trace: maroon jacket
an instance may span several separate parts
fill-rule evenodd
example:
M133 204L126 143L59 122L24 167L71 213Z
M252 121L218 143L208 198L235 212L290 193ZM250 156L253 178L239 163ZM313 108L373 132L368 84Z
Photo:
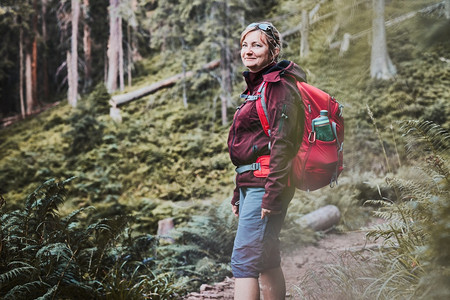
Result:
M306 76L303 70L293 62L284 60L276 64L272 64L256 74L247 71L243 74L247 84L245 93L255 94L263 81L268 82L265 93L265 99L268 111L271 134L270 139L264 132L256 108L255 101L246 101L240 105L234 117L233 123L229 131L228 142L229 153L232 162L236 167L254 163L259 156L270 154L269 174L267 178L256 178L251 171L236 175L236 187L232 201L233 206L239 199L239 187L265 187L265 193L262 204L262 208L273 210L281 210L282 204L280 196L288 185L291 167L291 160L298 150L303 134L304 112L300 94L296 86L296 81L306 81ZM268 147L270 141L271 151Z

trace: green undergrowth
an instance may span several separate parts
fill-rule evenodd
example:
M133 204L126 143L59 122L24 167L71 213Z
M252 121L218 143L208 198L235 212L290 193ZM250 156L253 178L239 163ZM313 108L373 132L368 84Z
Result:
M174 274L175 280L195 289L203 281L219 280L230 273L228 265L234 222L228 202L233 189L234 171L227 153L228 126L222 126L220 116L220 89L216 73L201 72L183 82L121 106L122 123L116 123L109 116L109 96L101 83L92 93L80 98L78 108L71 108L65 101L50 110L0 130L0 195L7 201L1 210L5 213L23 208L25 199L40 185L51 178L59 180L75 177L68 192L68 199L59 208L60 215L67 215L76 209L94 206L95 210L82 221L89 222L126 214L136 220L128 226L136 235L145 234L156 235L159 220L172 217L176 226L175 243L159 245L157 250L164 254L155 261L152 270L160 269ZM448 22L435 13L415 17L387 29L389 53L399 72L391 82L374 81L369 78L370 48L367 36L352 41L348 52L339 55L339 49L329 49L327 39L332 31L335 19L331 18L313 25L310 40L310 54L308 58L299 58L299 33L287 38L284 58L296 61L307 73L309 82L332 94L344 105L345 127L344 159L345 168L336 187L309 193L297 192L291 203L281 238L284 248L288 251L316 241L322 235L302 228L298 222L303 215L327 204L339 206L342 221L333 229L339 232L358 229L370 219L373 206L363 206L364 200L396 197L394 192L384 179L385 175L409 174L414 173L406 152L399 121L414 119L431 121L449 130L449 59ZM200 62L196 51L180 52L178 56L168 52L146 58L137 64L133 87L126 87L127 92L182 72L181 55L190 69L197 69ZM370 25L367 7L363 4L354 8L333 39L338 41L345 32L357 33ZM409 8L419 9L433 1L402 1L403 7L391 0L387 7L387 17L393 18L407 12ZM298 14L292 13L283 22L280 18L273 22L284 31L298 23ZM240 66L233 75L235 104L242 85ZM273 14L293 12L293 1L288 1L274 10ZM334 9L331 1L323 4L328 12ZM185 87L188 107L182 104ZM235 109L229 108L229 120ZM124 289L127 283L117 281Z

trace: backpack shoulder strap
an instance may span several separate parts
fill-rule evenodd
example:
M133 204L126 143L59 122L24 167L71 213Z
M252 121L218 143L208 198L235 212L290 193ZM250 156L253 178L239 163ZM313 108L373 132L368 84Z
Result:
M267 107L265 99L265 91L267 84L267 82L263 82L257 92L257 95L261 96L256 100L256 107L258 115L264 131L266 135L270 136L269 116L268 114Z

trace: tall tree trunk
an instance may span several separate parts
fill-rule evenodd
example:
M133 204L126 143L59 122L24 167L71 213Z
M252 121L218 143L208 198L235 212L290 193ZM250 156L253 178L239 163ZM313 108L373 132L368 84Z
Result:
M301 36L300 55L303 58L308 56L309 52L309 44L308 40L309 34L309 16L307 10L303 10L302 13L302 23Z
M68 90L68 102L73 106L70 100L74 98L73 85L73 68L71 55L71 51L69 50L67 50L66 55L67 74Z
M223 42L221 46L221 56L220 60L221 76L221 113L222 125L226 125L228 121L227 113L227 109L231 106L231 93L232 89L231 70L231 52L229 44L229 27L230 17L229 5L227 1L223 1L223 11L224 27L222 33Z
M23 42L24 44L23 37L23 29L22 25L20 25L19 42L19 61L20 59L19 66L19 74L20 72L19 79L19 93L21 112L22 118L24 118L26 114L25 108L24 97L24 70L23 59L24 61L23 54Z
M132 68L133 62L132 51L132 41L133 39L131 35L131 26L128 25L127 28L127 39L128 41L127 46L128 44L127 53L127 72L128 86L131 87L132 85Z
M386 34L384 15L385 4L385 0L373 0L373 29L372 36L373 34L372 45L371 58L370 73L372 78L386 80L390 79L394 77L396 73L396 69L391 60L387 51Z
M128 57L129 57L127 66L128 68L128 83L131 87L132 83L132 73L134 62L138 61L142 59L142 57L139 52L138 47L138 41L136 33L138 30L138 23L133 21L129 27L128 40L129 46L128 53ZM132 0L131 5L132 3L132 9L135 15L138 10L138 1L136 0Z
M445 0L445 13L446 19L450 19L450 0Z
M26 55L25 64L25 75L26 95L26 105L27 103L26 112L27 114L31 114L34 104L33 96L32 77L32 56L31 51L27 51L25 57Z
M77 107L78 89L78 26L80 14L80 0L71 0L72 18L71 48L70 55L68 55L68 62L69 85L68 100L69 104L73 107ZM70 69L69 67L70 63Z
M84 85L83 90L86 92L91 87L92 83L92 48L91 29L89 23L89 0L83 0L83 15L84 19L83 34L83 47L85 64L84 75Z
M33 36L34 34L32 45L32 59L31 63L32 73L32 90L33 104L32 111L37 105L37 98L38 94L37 89L38 85L37 80L38 76L37 75L37 70L38 50L37 48L38 28L37 1L38 0L34 0L33 5L34 13L32 21L33 31Z
M118 23L118 27L119 43L118 47L119 54L118 52L119 60L119 87L120 91L124 91L124 61L123 42L123 37L122 22L122 18L119 18Z
M108 59L108 66L107 85L107 89L110 94L116 90L117 90L117 81L119 70L119 49L121 40L119 40L120 36L120 32L119 27L120 24L119 19L119 0L110 0L109 12L110 22L110 32L108 46L108 53L107 51Z
M43 76L43 95L46 100L49 98L49 91L48 70L48 63L47 56L48 58L47 43L48 39L47 28L47 23L46 19L47 11L48 0L42 0L42 36L43 44L44 48L42 58L43 58L42 62Z

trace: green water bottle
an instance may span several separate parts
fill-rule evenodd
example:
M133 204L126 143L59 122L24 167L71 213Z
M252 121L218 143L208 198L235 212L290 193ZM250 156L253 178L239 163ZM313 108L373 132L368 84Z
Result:
M332 141L335 139L328 116L328 111L326 110L321 110L320 112L320 116L312 120L312 128L313 132L315 132L317 141L318 140L325 141Z

